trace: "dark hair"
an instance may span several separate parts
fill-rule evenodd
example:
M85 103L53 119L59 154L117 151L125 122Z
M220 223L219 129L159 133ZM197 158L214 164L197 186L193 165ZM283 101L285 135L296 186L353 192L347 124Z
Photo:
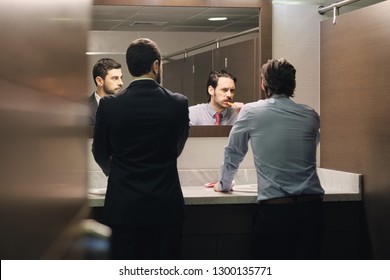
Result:
M293 97L296 84L296 71L294 67L284 58L278 59L272 59L262 66L261 72L261 76L264 83L265 93L267 97L271 97L273 94L284 95L288 97Z
M95 85L97 85L96 81L96 77L98 77L98 76L104 79L109 71L113 69L121 69L121 64L112 59L108 58L101 58L103 59L98 60L94 66L93 69L92 73L93 75L93 79L95 83Z
M210 93L209 95L208 91L209 86L211 86L215 89L217 87L219 78L222 77L224 77L229 78L233 80L236 85L237 81L237 78L223 69L224 70L218 71L214 71L210 72L209 77L207 82L207 86L206 91L207 89L208 102L210 102L211 98Z
M161 54L159 49L156 43L149 39L145 38L140 38L133 41L129 46L126 53L126 60L129 72L132 76L137 77L149 73L154 62L154 61L158 60L158 61L161 66Z

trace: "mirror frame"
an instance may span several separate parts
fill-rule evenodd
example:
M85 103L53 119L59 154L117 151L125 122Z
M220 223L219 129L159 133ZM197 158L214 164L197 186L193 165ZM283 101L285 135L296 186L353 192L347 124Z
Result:
M212 125L207 125L203 126L190 126L189 135L189 137L227 137L229 134L232 127L231 125L214 126ZM93 138L94 132L94 126L88 126L88 130L86 131L88 139L89 138Z
M258 68L272 58L272 0L226 0L222 1L218 0L158 0L150 1L153 3L145 3L148 1L142 0L93 0L93 5L108 5L131 6L156 6L179 7L206 7L243 8L259 8L259 51L258 49L259 56L258 58L259 64ZM219 127L213 126L192 126L190 130L190 137L228 137L231 127L232 126L223 126ZM260 77L258 82L260 85Z

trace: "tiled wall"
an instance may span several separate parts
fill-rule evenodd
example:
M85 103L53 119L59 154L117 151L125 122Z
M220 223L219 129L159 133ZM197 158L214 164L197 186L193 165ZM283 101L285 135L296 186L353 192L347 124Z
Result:
M319 24L323 17L317 13L318 5L308 5L301 4L297 5L287 4L273 4L273 39L272 50L274 58L284 57L293 64L297 71L297 86L294 100L299 103L304 103L312 107L319 113L319 68L320 64L319 29Z
M182 185L183 184L189 185L191 180L195 180L194 175L186 176L187 174L191 173L191 170L203 170L203 172L198 172L195 174L201 174L203 178L207 178L211 181L215 179L215 174L217 174L222 162L223 156L223 146L226 145L227 137L214 137L208 138L196 137L194 138L189 138L183 151L178 160L178 168L181 172ZM106 180L105 176L98 165L96 164L91 151L92 140L90 138L87 144L88 158L89 186L92 188L106 188ZM254 168L252 154L250 150L249 150L240 167L242 175L241 175L236 178L241 178L239 182L245 183L246 179L244 178L249 177L245 170ZM250 178L255 178L252 173ZM206 174L210 174L209 178ZM199 184L199 179L196 183ZM206 184L208 181L204 181Z
M194 138L189 138L183 151L181 155L178 160L178 169L219 169L221 165L223 159L224 147L227 143L227 137L214 137L208 138L196 137ZM240 166L242 168L254 168L253 159L250 148L247 154Z

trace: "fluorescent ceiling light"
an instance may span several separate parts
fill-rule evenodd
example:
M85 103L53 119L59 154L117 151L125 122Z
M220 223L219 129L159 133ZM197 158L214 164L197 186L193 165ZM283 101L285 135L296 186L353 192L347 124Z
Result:
M210 21L222 21L227 20L227 17L212 17L207 19Z

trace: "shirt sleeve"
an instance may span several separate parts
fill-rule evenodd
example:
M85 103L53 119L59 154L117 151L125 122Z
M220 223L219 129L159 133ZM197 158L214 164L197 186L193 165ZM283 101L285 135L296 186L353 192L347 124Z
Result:
M195 121L196 118L194 110L194 106L190 106L192 107L189 107L189 125L192 126L197 125L197 123Z
M229 135L228 142L224 149L224 157L220 172L220 184L221 190L227 192L232 189L232 182L240 164L244 158L248 150L249 133L248 120L248 111L245 105L241 110L236 121L233 126Z

